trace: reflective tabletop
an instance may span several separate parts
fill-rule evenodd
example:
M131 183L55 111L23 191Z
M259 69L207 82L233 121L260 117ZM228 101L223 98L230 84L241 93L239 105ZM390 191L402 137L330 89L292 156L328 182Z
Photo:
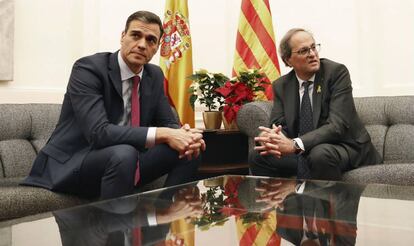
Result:
M134 245L368 245L412 245L414 240L414 187L408 186L376 185L361 185L330 181L310 181L298 182L294 180L246 176L223 176L181 185L99 202L10 221L0 222L0 245Z

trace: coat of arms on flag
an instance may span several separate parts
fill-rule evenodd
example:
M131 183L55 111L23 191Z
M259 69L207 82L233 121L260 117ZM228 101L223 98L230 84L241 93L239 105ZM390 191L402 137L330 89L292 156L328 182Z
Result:
M172 0L167 0L163 25L164 33L161 39L160 52L160 66L165 76L164 84L165 90L171 104L176 110L182 123L187 123L192 127L194 127L194 112L189 102L189 96L188 89L192 82L189 78L193 72L192 59L192 48L189 23L187 1L183 0L178 1Z
M169 67L169 64L174 62L178 59L182 57L182 53L191 47L190 34L188 24L188 20L178 11L174 13L169 9L166 13L165 19L163 27L164 31L163 39L161 45L161 56L165 58L166 65Z

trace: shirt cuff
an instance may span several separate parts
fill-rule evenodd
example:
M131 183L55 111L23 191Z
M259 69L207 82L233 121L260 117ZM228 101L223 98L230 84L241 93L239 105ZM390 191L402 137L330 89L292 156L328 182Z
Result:
M156 209L152 208L148 210L147 213L148 225L151 226L156 226L157 224L156 216L155 211L155 210Z
M306 182L305 180L304 182L298 183L295 188L296 193L298 194L302 194L305 188Z
M146 148L150 148L154 146L155 144L156 131L156 127L149 127L147 133L146 144L145 146Z
M302 151L305 151L304 145L301 139L299 138L294 138L293 140L297 143Z

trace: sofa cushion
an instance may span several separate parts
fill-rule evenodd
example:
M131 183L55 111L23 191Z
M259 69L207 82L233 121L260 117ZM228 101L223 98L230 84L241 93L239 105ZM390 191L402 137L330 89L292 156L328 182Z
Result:
M347 172L343 175L343 180L347 182L356 183L380 183L384 184L405 185L414 185L414 164L410 163L396 163L391 165L380 164L361 167L352 170Z
M47 141L56 125L58 119L61 106L60 104L0 104L0 178L7 177L16 177L28 175L33 161L37 154Z
M386 109L386 113L390 125L401 124L409 124L414 125L414 106L413 108L414 102L414 96L398 96L394 97L387 97L382 99L387 102Z
M0 157L0 179L5 177L4 174L3 169L3 165Z
M360 118L364 125L380 125L389 126L389 119L386 114L385 111L387 100L383 97L362 97L360 98L354 98L355 106L358 113L359 118Z
M366 125L366 128L371 138L371 141L376 149L378 151L382 158L384 157L384 140L386 136L388 128L387 126L381 125L374 124L370 125Z
M389 127L385 140L384 153L384 163L414 163L414 125L397 124Z
M89 201L72 196L53 192L48 190L36 187L18 186L18 184L21 180L21 178L15 178L11 179L8 178L0 180L0 185L1 189L0 196L0 220L10 219L60 209L85 203Z
M33 147L29 141L22 139L13 139L11 140L6 140L0 141L0 155L2 159L4 172L4 177L20 177L28 175L33 161L36 156L36 153Z
M28 111L25 108L27 107L25 105L13 104L0 104L0 141L4 140L13 139L29 139L31 132L31 117Z
M379 198L388 199L409 200L414 200L414 186L409 186L391 185L387 185L383 184L385 185L367 185L362 194L362 196L367 197Z
M29 104L27 109L30 113L32 123L31 126L31 136L30 140L36 151L38 153L43 146L45 145L56 125L60 114L61 106L60 104Z

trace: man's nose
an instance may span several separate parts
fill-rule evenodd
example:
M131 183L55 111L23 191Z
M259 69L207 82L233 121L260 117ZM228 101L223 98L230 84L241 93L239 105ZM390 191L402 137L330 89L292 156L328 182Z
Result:
M315 56L316 54L316 50L314 49L309 49L308 56Z
M146 47L146 42L144 38L140 38L142 39L137 40L137 48L141 49L145 49Z

